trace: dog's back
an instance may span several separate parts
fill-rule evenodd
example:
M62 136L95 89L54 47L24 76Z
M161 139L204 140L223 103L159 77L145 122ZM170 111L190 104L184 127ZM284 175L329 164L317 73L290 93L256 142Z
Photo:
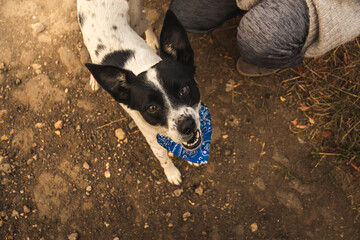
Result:
M98 64L103 63L103 60L108 56L112 54L122 54L126 53L126 60L121 66L117 66L131 71L136 74L138 74L146 70L160 61L161 59L130 26L129 3L124 0L104 0L94 1L78 0L77 3L78 18L82 32L85 44L89 52L92 62ZM116 63L111 64L116 65Z

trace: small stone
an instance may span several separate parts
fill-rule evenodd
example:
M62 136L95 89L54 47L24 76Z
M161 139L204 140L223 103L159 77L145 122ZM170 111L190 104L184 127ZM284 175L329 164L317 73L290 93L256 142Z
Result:
M169 229L171 227L173 227L173 225L174 224L170 223L168 225Z
M133 120L131 121L130 121L128 125L130 130L134 130L137 126L135 122Z
M106 170L108 171L105 171L104 175L106 178L110 178L111 176L110 171Z
M4 71L5 69L5 64L4 63L0 63L0 70Z
M15 83L16 85L20 85L22 83L21 79L17 78L15 81Z
M87 192L89 192L93 189L92 188L91 186L87 186L86 189Z
M229 136L226 134L222 136L223 139L227 139Z
M303 208L302 204L300 200L295 194L281 191L277 191L275 194L278 201L286 207L293 210L299 214L301 214L303 210Z
M116 237L112 240L120 240L119 237Z
M146 223L145 222L144 229L150 228L148 227L150 226Z
M31 165L34 159L32 158L31 158L27 160L27 165Z
M125 138L125 132L120 128L119 128L115 130L115 136L120 140L124 140Z
M253 232L256 232L258 230L258 226L257 223L252 223L250 227L251 227L251 231Z
M78 238L78 233L74 232L76 233L73 233L67 236L68 238L68 240L77 240Z
M6 217L6 213L3 209L3 211L0 211L0 216L1 218L5 218Z
M254 182L254 183L260 190L264 191L266 188L266 186L262 178L258 177L260 178L256 178Z
M83 167L88 170L89 168L90 170L90 165L86 162L84 162Z
M80 131L81 130L81 126L79 125L76 126L76 131Z
M35 126L35 128L43 128L45 125L45 123L36 123Z
M11 216L11 217L18 218L19 218L19 213L15 210L13 210Z
M224 153L225 157L227 157L231 155L231 150L227 149L226 149Z
M0 220L0 226L1 228L4 224L3 220Z
M7 173L11 173L13 171L13 167L9 164L8 163L4 163L0 165L0 171Z
M33 30L34 33L40 33L44 31L45 30L45 26L41 23L34 23L36 24L32 24L31 26Z
M58 131L55 131L55 134L59 136L60 136L61 132L60 134L60 131L56 130Z
M31 66L34 70L38 70L41 69L41 65L36 63L32 64Z
M202 231L202 236L207 236L207 232L206 231Z
M203 191L204 191L203 187L201 185L195 189L195 193L201 196L202 194L203 196Z
M178 197L183 193L183 189L177 189L174 191L174 195L177 197Z
M191 215L191 213L189 212L185 212L182 217L183 217L183 220L186 221L187 221L187 220Z
M54 125L55 129L62 129L63 127L63 121L62 120L58 120Z
M285 165L285 166L289 164L289 159L281 153L277 151L275 151L274 156L273 154L272 159L281 164Z
M1 140L4 141L9 140L9 139L5 134L1 136Z
M31 210L30 209L28 206L24 205L23 210L25 214L30 213Z
M235 84L234 80L229 80L227 84L226 82L225 89L226 92L231 92L233 89Z

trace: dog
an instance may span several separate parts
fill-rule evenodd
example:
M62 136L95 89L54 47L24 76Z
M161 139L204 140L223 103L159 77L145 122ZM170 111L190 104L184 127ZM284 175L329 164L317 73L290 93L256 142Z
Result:
M180 22L172 11L168 10L165 16L160 36L160 41L158 45L157 40L141 10L142 0L77 0L77 12L79 24L82 32L84 42L89 52L92 63L85 64L91 74L90 79L90 84L93 90L97 89L99 85L109 93L126 111L132 118L147 141L154 154L159 161L169 182L178 186L182 181L181 173L169 157L167 150L158 144L156 136L159 134L170 137L174 142L181 143L183 147L190 150L198 147L201 143L201 136L199 116L200 102L200 93L194 78L195 73L194 56L187 34ZM145 30L146 43L141 36ZM159 47L159 55L155 50Z

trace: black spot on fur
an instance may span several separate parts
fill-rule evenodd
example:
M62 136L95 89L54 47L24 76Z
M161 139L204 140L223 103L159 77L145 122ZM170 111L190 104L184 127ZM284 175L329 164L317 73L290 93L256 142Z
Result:
M117 26L114 25L112 26L113 30L117 30Z
M81 12L79 12L78 16L78 20L81 27L83 26L85 19L85 17L83 13Z
M98 56L101 51L105 49L105 45L101 44L99 44L98 43L97 48L95 51L96 56Z
M126 50L122 51L117 51L107 54L102 61L102 64L105 65L110 65L115 66L119 68L123 68L126 63L126 61L130 58L134 56L134 52L130 50Z

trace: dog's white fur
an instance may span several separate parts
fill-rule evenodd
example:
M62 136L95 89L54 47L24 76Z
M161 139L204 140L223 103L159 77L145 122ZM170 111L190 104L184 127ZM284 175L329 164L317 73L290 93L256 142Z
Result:
M134 51L134 57L125 63L124 69L132 71L136 75L147 70L147 81L163 93L165 97L166 104L170 110L168 118L168 128L152 126L146 122L138 111L132 110L122 103L121 105L133 119L142 133L145 137L152 150L163 168L169 182L178 185L181 183L181 174L168 156L168 152L161 146L157 142L156 135L160 134L168 136L176 142L184 142L188 140L183 138L177 130L175 121L181 116L185 114L194 117L198 130L200 126L198 114L200 103L195 109L190 107L182 107L178 109L174 109L167 98L165 92L161 87L156 69L151 67L162 60L154 51L158 46L157 40L141 10L142 4L142 0L131 0L128 2L124 0L78 0L77 3L78 16L83 13L81 28L85 44L90 54L92 62L100 65L105 55L118 50L130 50ZM90 80L90 84L93 90L99 89L99 85L91 75ZM97 55L95 52L100 43L105 46ZM143 33L144 30L148 44L139 36ZM115 32L112 26L118 26Z

